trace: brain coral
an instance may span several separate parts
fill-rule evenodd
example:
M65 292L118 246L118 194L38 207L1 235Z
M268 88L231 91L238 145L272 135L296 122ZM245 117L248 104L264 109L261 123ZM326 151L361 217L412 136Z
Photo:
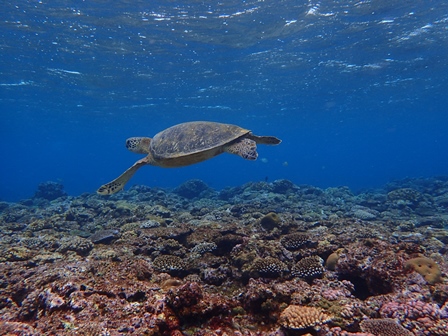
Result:
M395 319L384 318L382 319L373 319L365 320L360 323L361 328L363 332L367 332L373 334L377 336L413 336L413 333L396 323Z
M296 305L290 305L282 312L279 318L279 322L282 327L289 329L303 329L311 327L315 328L317 330L324 324L331 321L332 318L321 310L317 308L313 307L302 306Z
M316 255L312 256L303 258L298 262L291 268L291 274L296 277L307 278L316 278L322 276L324 271L323 264L323 259Z
M281 243L286 249L291 250L299 249L301 247L305 245L310 241L310 238L307 234L303 233L294 233L283 236L280 241Z
M408 260L405 265L405 268L408 269L412 268L417 272L422 275L429 284L434 284L438 282L442 282L440 269L437 263L431 259L424 257L418 257Z

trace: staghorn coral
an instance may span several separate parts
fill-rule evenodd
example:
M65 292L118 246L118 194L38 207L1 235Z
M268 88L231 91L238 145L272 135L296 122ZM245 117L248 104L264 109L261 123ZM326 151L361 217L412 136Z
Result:
M397 323L394 319L386 318L380 319L371 319L365 320L360 323L361 330L364 332L368 332L377 336L413 336L413 333L406 329L402 326Z
M437 263L431 259L424 257L419 257L408 260L405 264L405 269L411 269L411 268L423 276L427 283L432 285L439 282L442 282L441 273L440 269Z
M321 310L319 308L303 306L295 305L290 305L280 314L279 321L280 325L287 329L304 329L312 327L317 330L323 325L331 321L332 317Z
M182 273L186 271L186 264L180 257L171 255L163 255L156 257L153 262L153 266L157 271L172 274L177 274Z
M310 236L305 233L293 233L283 236L280 241L280 242L286 249L291 250L295 250L300 248L306 245L310 242Z
M321 277L324 272L323 263L323 259L316 255L312 256L303 258L298 262L291 268L291 274L296 277L307 278L309 279Z

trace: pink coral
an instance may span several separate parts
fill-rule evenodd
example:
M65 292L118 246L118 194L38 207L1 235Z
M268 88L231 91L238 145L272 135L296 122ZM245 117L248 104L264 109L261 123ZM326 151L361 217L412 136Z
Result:
M436 304L432 303L428 303L418 300L409 300L403 303L397 302L390 302L383 305L380 310L380 315L386 317L395 318L402 322L402 324L412 330L417 332L422 335L435 335L431 330L436 330L443 329L446 322L443 321L448 318L448 310L446 305L441 308Z

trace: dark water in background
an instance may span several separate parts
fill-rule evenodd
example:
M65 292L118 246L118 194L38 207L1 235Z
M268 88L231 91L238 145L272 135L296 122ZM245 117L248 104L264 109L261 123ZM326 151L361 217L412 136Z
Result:
M276 135L284 141L277 147L259 146L259 161L249 162L227 154L197 165L180 169L142 168L128 185L137 183L170 188L192 178L199 178L215 188L258 180L287 178L298 184L311 184L323 187L347 185L354 190L379 186L392 179L448 174L448 79L448 1L277 1L132 1L58 1L57 5L44 1L3 1L0 26L0 114L0 199L12 201L32 196L39 183L49 180L62 182L70 194L93 192L102 184L116 177L141 156L126 151L124 141L129 136L151 136L170 125L191 120L211 120L238 124L261 135Z

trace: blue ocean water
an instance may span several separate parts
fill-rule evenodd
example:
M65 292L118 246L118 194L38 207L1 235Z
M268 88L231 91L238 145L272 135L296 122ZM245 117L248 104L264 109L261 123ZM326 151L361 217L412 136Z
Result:
M0 25L1 42L0 79L0 200L13 201L33 196L39 182L60 181L71 196L94 191L101 185L115 178L141 157L126 150L123 142L130 136L151 136L171 125L192 120L208 120L237 124L260 135L274 135L284 140L280 146L259 146L259 160L251 162L226 154L197 165L175 169L143 167L129 183L172 188L189 179L198 178L217 189L250 181L288 179L297 184L310 184L322 187L346 185L355 190L378 187L394 179L448 175L448 79L448 3L444 1L321 1L267 0L263 1L113 1L20 1L3 1Z

